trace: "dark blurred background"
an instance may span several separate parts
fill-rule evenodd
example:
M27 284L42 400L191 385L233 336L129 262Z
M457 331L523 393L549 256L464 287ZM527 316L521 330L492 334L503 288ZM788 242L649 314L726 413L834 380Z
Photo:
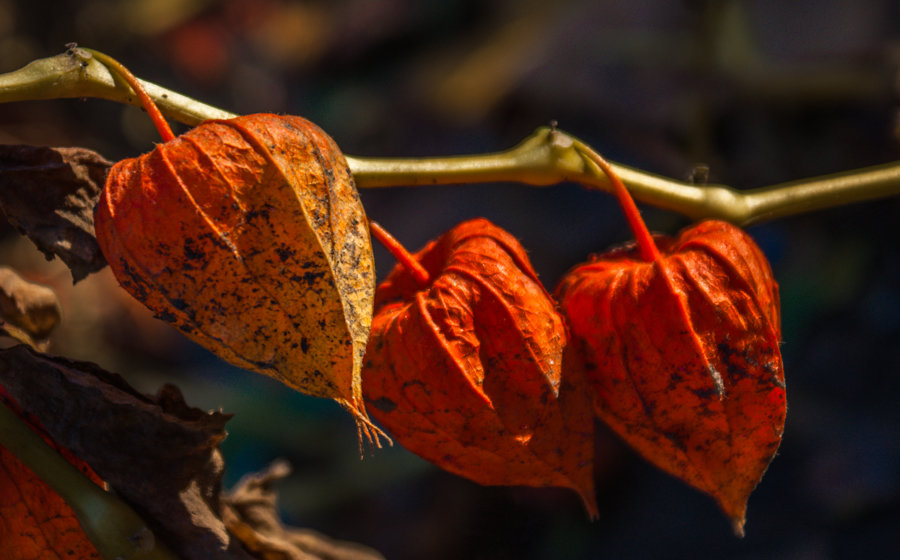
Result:
M428 156L504 150L552 119L613 160L671 177L686 178L697 164L709 165L711 181L749 188L898 159L900 4L889 0L681 1L327 0L292 2L273 0L74 0L50 2L0 0L0 71L13 70L36 58L59 54L71 40L106 52L126 63L137 75L234 112L282 112L306 116L330 133L347 154L363 156ZM711 500L648 465L604 431L597 437L600 520L589 524L575 495L553 489L484 488L438 470L396 446L360 461L351 418L331 402L306 398L260 376L230 368L155 319L116 288L108 269L72 287L69 272L60 263L49 263L7 226L0 240L0 261L58 289L65 314L50 351L100 363L149 393L166 381L180 385L192 405L235 413L225 445L228 484L282 456L293 464L295 473L280 486L283 513L290 523L373 546L391 559L784 558L788 559L900 558L900 197L778 220L749 229L770 258L782 289L784 356L790 406L782 449L748 504L747 538L737 540ZM366 212L414 250L463 219L485 215L520 238L548 288L587 255L629 238L628 230L612 197L571 185L543 188L494 184L362 191ZM116 160L149 150L158 137L142 111L101 100L59 100L0 105L0 142L86 146ZM678 215L644 207L651 228L672 233L687 223ZM378 274L383 277L394 261L376 247Z

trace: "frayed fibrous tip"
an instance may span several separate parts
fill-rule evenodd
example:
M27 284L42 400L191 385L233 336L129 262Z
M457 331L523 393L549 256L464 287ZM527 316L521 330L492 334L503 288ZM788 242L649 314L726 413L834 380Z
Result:
M386 441L388 446L393 446L393 442L389 436L380 428L374 424L368 416L362 402L351 402L344 399L335 399L341 406L353 415L357 427L357 431L360 459L365 458L365 449L381 449L383 446L382 439Z

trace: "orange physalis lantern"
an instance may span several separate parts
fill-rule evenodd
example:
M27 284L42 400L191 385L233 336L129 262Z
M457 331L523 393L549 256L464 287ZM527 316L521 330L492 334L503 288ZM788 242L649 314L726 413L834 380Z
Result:
M96 238L119 283L138 300L190 338L237 366L268 375L306 394L334 399L354 415L366 436L378 438L363 405L359 374L370 324L375 278L367 221L346 160L334 141L314 124L300 117L259 114L206 122L176 138L135 79L130 85L139 93L166 141L147 154L118 162L111 169L95 213ZM103 63L116 64L104 56Z
M714 497L742 535L747 499L758 483L780 444L786 412L785 386L779 345L780 329L778 289L763 253L743 230L721 221L706 221L684 230L677 239L650 236L625 188L601 159L594 155L614 184L638 242L594 257L568 272L556 291L572 335L572 366L584 371L597 415L650 462Z
M376 309L363 371L363 390L372 415L406 448L446 470L484 485L562 486L576 490L591 516L597 515L593 486L593 419L584 393L561 376L562 354L566 341L565 326L555 304L538 280L520 244L511 235L482 218L460 224L411 257L375 223L371 229L402 261L376 290Z

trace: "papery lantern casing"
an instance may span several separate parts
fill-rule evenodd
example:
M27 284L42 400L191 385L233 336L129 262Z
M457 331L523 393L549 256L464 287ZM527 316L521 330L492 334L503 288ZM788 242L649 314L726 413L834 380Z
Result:
M369 329L374 289L374 273L367 222L345 158L332 139L312 123L300 117L259 114L207 122L137 158L122 160L112 167L95 214L96 234L103 252L120 284L161 318L230 363L272 377L304 393L334 399L352 412L367 430L369 424L361 396L359 372Z
M404 447L444 469L484 485L562 486L576 490L592 518L597 514L593 485L593 421L588 402L576 380L561 379L562 354L567 332L555 304L539 282L521 245L508 233L481 218L459 224L414 255L430 276L430 286L419 286L408 270L399 264L376 290L376 309L363 370L363 389L371 413Z
M651 463L712 495L742 534L747 498L760 480L780 444L786 412L785 386L780 349L780 319L778 290L766 258L750 237L741 229L721 221L706 221L684 230L677 239L655 236L661 256L648 263L633 244L596 256L566 274L556 291L572 335L571 360L585 374L596 414Z

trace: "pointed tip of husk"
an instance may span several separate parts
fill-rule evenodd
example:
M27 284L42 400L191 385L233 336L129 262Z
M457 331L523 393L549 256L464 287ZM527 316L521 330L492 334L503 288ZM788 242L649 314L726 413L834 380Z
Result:
M579 481L571 477L566 477L565 487L570 489L577 493L588 516L589 521L593 522L599 519L599 509L593 482L593 477L586 479L583 475Z
M742 538L745 536L744 526L747 518L743 517L735 517L731 518L732 526L734 532L737 537Z
M723 501L719 501L719 506L730 521L735 535L742 539L745 535L744 527L746 520L746 508L747 500L745 499L737 503L730 504Z
M586 493L579 490L579 494L589 518L589 521L594 522L599 519L599 510L596 497L593 493Z

